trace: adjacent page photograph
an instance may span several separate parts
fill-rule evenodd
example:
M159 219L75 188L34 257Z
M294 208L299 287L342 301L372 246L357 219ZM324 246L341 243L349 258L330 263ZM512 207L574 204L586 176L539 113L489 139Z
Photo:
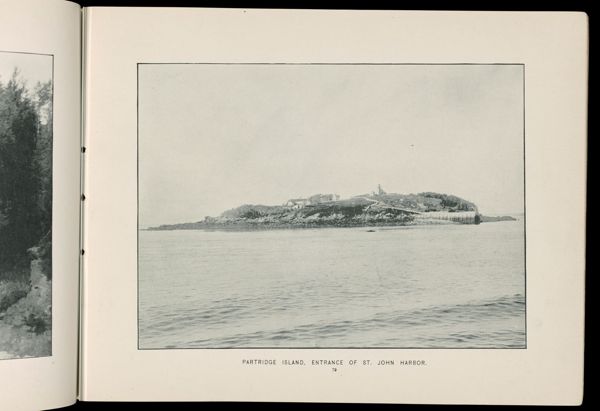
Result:
M53 55L48 55L0 51L0 160L2 164L0 178L0 359L51 356L52 350L52 139Z

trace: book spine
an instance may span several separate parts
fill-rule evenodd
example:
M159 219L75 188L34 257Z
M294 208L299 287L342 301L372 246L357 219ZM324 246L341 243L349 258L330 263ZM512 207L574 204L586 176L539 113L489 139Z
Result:
M85 256L86 250L86 209L87 175L86 171L88 163L87 143L89 134L88 122L86 121L87 105L87 94L86 92L89 79L89 49L88 44L89 34L88 30L89 26L87 15L87 8L83 7L81 11L81 109L80 173L81 177L80 182L80 264L79 321L78 372L78 382L77 397L80 401L84 396L85 380L84 376L85 368L85 346L86 310L85 306L86 298L86 260Z

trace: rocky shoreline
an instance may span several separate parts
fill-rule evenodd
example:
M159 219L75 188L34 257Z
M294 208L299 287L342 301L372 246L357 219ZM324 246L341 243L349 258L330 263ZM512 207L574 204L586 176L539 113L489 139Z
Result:
M52 302L51 298L52 282L42 272L42 261L38 259L31 262L30 282L26 283L20 281L8 280L0 281L0 359L46 356L51 355Z

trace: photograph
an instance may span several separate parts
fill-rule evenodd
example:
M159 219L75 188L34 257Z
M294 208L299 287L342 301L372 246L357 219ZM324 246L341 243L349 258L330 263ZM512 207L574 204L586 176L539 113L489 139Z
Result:
M137 63L138 212L137 333L139 350L264 348L349 349L526 349L525 72L524 64L434 63L143 63ZM37 229L25 247L22 269L42 262L46 233ZM43 124L32 93L32 115L41 131ZM27 199L37 199L45 186L39 184ZM6 187L0 190L4 210ZM6 96L10 81L1 84ZM48 175L37 165L32 170ZM36 214L37 207L22 208Z
M0 50L0 359L7 359L52 356L52 208L53 88L53 56Z

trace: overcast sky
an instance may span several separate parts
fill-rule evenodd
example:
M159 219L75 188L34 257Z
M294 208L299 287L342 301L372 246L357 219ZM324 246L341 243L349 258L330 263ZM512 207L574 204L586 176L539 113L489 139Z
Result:
M5 83L11 79L15 67L19 69L21 79L25 82L28 89L32 89L36 85L38 81L43 83L52 79L52 56L44 55L28 54L0 51L0 82Z
M523 99L522 66L494 65L453 66L387 65L374 66L322 65L191 65L141 65L139 69L139 163L140 227L171 223L197 221L242 204L280 204L291 198L308 196L317 193L336 193L344 197L371 192L380 184L387 192L406 193L433 191L457 195L477 204L483 214L523 212Z

